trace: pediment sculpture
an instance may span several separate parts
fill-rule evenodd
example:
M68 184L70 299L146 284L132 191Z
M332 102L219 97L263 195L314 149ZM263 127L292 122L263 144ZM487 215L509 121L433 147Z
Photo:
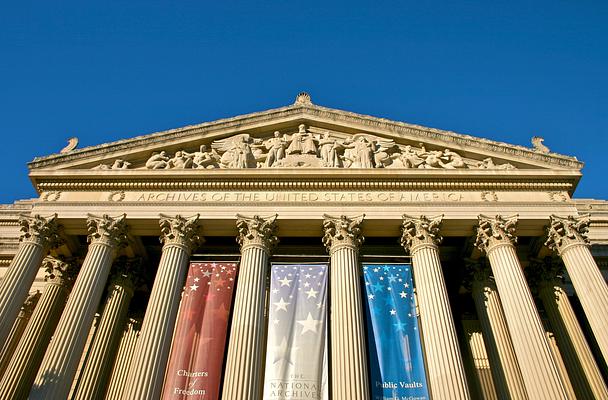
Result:
M467 159L451 149L437 150L427 150L423 144L416 146L397 144L394 140L363 133L356 134L345 138L336 137L327 132L321 134L310 132L302 123L296 132L290 135L276 130L270 138L255 138L245 133L214 141L209 146L202 144L197 151L178 150L172 156L165 151L154 152L141 168L150 169L211 169L282 168L304 167L315 168L364 168L443 169L494 169L507 170L516 168L509 163L497 164L489 157L480 161ZM118 159L112 164L100 164L93 169L126 169L132 167L128 161Z

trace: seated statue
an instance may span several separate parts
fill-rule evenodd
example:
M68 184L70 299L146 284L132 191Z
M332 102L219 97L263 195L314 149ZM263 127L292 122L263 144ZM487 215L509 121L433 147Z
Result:
M150 158L146 162L145 166L149 169L167 169L169 164L169 159L167 156L165 151L162 151L159 153L154 152Z
M217 168L219 164L218 163L220 158L218 154L214 150L210 151L207 150L207 146L203 144L200 146L199 151L194 153L192 161L192 168L197 169L206 169Z

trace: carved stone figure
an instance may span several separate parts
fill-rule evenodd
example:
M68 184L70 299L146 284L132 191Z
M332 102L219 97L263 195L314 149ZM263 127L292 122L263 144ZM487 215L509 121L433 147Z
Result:
M92 168L92 169L97 170L115 170L128 169L132 164L127 161L119 159L116 159L111 165L107 164L100 164L97 166Z
M153 153L151 157L147 160L145 166L149 169L167 169L169 164L169 158L164 150L159 153Z
M257 168L257 161L253 154L252 147L255 144L261 144L261 140L256 140L252 138L247 134L241 134L229 138L216 141L212 144L212 148L224 153L222 155L220 159L220 168Z
M291 138L291 142L288 147L286 151L287 154L302 154L302 142L303 134L299 128L299 131L293 134Z
M433 169L443 168L443 164L441 158L443 154L441 151L427 151L419 155L424 158L424 162L418 166L418 168Z
M264 142L264 144L268 152L266 156L266 160L264 165L267 167L272 167L275 163L279 161L285 157L285 147L286 143L284 138L278 130L273 133L274 137Z
M443 153L442 159L446 161L442 164L443 168L448 169L466 168L466 165L460 155L446 148Z
M320 155L323 162L325 166L330 167L340 167L342 164L341 160L339 156L339 152L344 150L344 146L335 139L330 137L329 132L325 132L319 142Z
M187 169L192 167L194 155L185 151L181 150L176 152L173 158L168 161L167 169Z
M70 152L74 150L78 145L79 141L77 137L72 137L68 139L68 143L62 150L61 148L60 154L65 154Z
M207 146L203 144L200 146L199 151L194 153L192 163L192 168L197 169L210 169L219 167L219 163L220 157L215 150L209 151L207 150Z
M475 168L480 169L488 169L509 170L514 169L516 168L512 165L508 163L502 164L499 165L494 163L493 158L489 157L483 160L478 162L475 166Z
M534 136L531 138L531 142L535 151L541 153L546 154L550 153L550 149L545 145L543 144L544 138L543 138L539 136Z
M317 150L314 141L314 136L310 133L306 131L305 125L301 124L299 127L299 132L302 136L302 142L303 140L302 149L302 154L312 154L317 155Z
M424 163L424 159L419 156L417 152L414 151L410 145L406 145L401 153L399 158L401 162L405 168L417 168Z
M348 167L351 168L374 168L375 165L374 160L374 151L373 144L367 141L365 137L359 136L353 143L343 142L343 147L347 149L353 149L353 151L345 154L345 158L350 160Z

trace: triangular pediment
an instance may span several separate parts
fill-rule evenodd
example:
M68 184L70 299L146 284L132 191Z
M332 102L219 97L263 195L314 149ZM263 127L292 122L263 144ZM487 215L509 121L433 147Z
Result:
M543 147L529 148L477 138L471 136L317 106L299 96L295 104L285 107L171 130L37 158L29 164L30 170L132 170L201 169L328 168L363 169L367 168L472 170L489 169L500 171L528 169L580 170L583 164L572 157L547 152Z

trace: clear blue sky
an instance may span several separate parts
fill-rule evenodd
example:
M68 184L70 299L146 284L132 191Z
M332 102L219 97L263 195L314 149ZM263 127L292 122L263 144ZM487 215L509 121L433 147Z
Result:
M36 156L59 152L69 136L78 136L82 147L166 129L290 104L299 90L309 91L317 104L524 145L535 135L545 136L545 144L558 153L574 155L586 163L576 197L608 198L606 178L608 79L608 1L418 1L368 2L258 1L245 3L230 1L126 1L122 2L27 1L3 2L0 12L0 128L4 145L1 204L36 196L27 176L26 163Z

